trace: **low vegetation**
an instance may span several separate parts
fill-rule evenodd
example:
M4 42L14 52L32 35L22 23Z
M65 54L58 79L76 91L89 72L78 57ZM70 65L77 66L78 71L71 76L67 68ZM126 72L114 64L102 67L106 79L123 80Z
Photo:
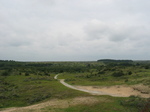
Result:
M87 97L91 96L90 94L70 89L62 85L53 77L57 74L61 74L58 78L64 79L68 83L73 85L100 86L124 85L129 85L142 84L146 86L150 87L150 62L146 61L145 62L141 61L130 61L132 60L123 61L101 60L97 62L20 62L4 60L0 60L0 106L1 110L8 107L20 107L47 101L54 99L64 100L68 101L70 105L68 107L62 108L59 107L55 108L48 106L43 108L42 107L43 111L48 111L52 110L56 111L73 112L79 111L86 112L99 112L101 109L101 112L113 112L125 110L132 111L142 111L147 104L150 99L141 98L137 96L132 96L128 98L118 98L107 96L95 96L99 101L90 105L85 103L77 105L72 105L69 101L74 98L81 97ZM106 99L103 102L102 99ZM140 106L140 109L136 108Z

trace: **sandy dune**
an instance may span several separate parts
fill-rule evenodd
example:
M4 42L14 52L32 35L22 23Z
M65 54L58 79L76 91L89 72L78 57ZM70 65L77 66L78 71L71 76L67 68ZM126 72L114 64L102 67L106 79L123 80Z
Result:
M128 86L122 85L118 85L116 86L105 87L97 86L74 86L77 88L87 90L92 92L93 91L100 92L105 94L106 92L106 95L116 96L127 97L132 96L130 95L139 96L145 98L149 98L150 96L150 88L148 86L140 85Z

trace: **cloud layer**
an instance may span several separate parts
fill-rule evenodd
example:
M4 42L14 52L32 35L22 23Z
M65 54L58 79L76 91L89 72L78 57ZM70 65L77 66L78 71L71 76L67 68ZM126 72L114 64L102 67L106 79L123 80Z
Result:
M150 59L150 53L148 52L150 45L150 25L149 27L150 22L149 9L150 1L146 0L93 0L78 0L74 1L66 0L43 0L45 1L37 0L0 0L0 53L1 51L0 59L6 59L24 61L88 61L97 60L103 58L126 59Z

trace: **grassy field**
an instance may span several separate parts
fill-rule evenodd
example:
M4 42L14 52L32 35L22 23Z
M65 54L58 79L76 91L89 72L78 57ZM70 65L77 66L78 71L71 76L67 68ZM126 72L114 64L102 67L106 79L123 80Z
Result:
M1 99L0 107L2 108L6 107L21 106L25 106L37 103L38 102L55 98L61 99L68 98L76 97L81 95L85 96L88 95L81 92L73 90L74 91L70 91L70 89L62 85L57 81L53 79L53 75L51 76L37 76L33 75L29 76L17 76L13 75L13 76L4 77L0 77L2 81L1 84L1 91L0 95Z
M55 100L64 102L65 106L62 105L56 102L55 106L50 105L40 108L40 111L47 112L51 111L58 112L115 112L126 111L133 112L139 111L139 108L143 109L148 99L146 99L134 96L124 98L118 97L112 97L104 95L102 96L93 96L87 93L82 92L70 89L62 85L59 81L54 79L55 74L62 74L57 78L64 79L68 83L74 85L88 85L103 86L122 85L127 84L125 85L143 84L150 87L150 66L149 62L118 63L89 62L26 62L4 61L0 60L0 109L2 110L9 107L18 107L29 106L35 104L39 104L43 102L51 101ZM37 111L35 108L31 111Z

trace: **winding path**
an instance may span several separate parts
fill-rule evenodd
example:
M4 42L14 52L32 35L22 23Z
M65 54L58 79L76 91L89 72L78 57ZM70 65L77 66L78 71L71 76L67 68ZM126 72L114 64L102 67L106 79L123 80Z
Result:
M60 82L60 83L69 88L81 91L89 93L93 95L107 95L117 97L124 97L124 96L113 94L106 93L101 91L92 91L84 89L79 88L71 85L63 81L66 79L60 79L56 78L59 77L57 76L61 74L59 74L55 76L54 79L61 81Z

